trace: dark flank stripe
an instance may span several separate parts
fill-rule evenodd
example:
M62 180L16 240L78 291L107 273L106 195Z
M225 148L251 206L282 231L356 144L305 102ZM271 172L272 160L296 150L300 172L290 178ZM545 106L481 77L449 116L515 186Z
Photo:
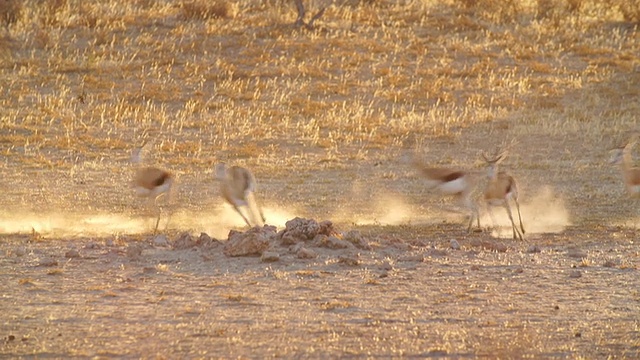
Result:
M452 172L444 177L444 181L446 182L450 182L458 179L464 176L464 173L462 172Z

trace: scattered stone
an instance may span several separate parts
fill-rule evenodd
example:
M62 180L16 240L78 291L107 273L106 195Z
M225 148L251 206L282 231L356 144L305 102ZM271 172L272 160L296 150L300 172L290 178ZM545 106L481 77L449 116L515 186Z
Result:
M477 265L471 265L470 270L475 271L479 271L480 269L481 268Z
M480 247L488 251L505 252L509 249L508 248L507 246L499 242L485 240L481 240L475 239L470 242L470 244L475 247Z
M188 232L184 232L178 236L171 244L173 249L179 250L183 250L192 248L196 246L197 242Z
M582 277L582 273L580 271L576 270L569 272L569 277L572 278L578 278Z
M350 266L358 266L362 263L361 262L358 258L354 257L346 256L340 256L338 259L338 263L343 264Z
M513 270L513 272L517 274L523 273L524 271L525 270L521 267L519 267Z
M389 271L393 270L393 266L389 261L385 261L379 266L381 270L388 271Z
M160 235L155 236L153 240L153 245L156 246L161 247L165 247L169 245L169 242L167 236L163 234L158 234Z
M281 232L278 235L283 245L292 245L300 242L313 240L318 234L329 236L335 234L332 222L326 221L319 223L312 219L306 219L298 217L286 222L285 226L286 228Z
M264 251L261 257L261 261L264 262L276 262L280 260L280 256L278 253L269 251Z
M78 250L74 249L69 249L65 254L65 258L80 258L80 254L79 254Z
M206 247L210 247L214 246L221 245L221 242L218 240L209 236L209 235L203 232L202 232L199 237L197 241L197 245L199 246Z
M448 254L446 250L444 250L432 248L427 251L427 255L433 257L446 257Z
M454 250L460 250L461 247L460 246L459 242L455 239L451 239L450 242L450 248Z
M558 310L561 308L557 305L555 305L554 308L554 310Z
M108 239L105 241L105 245L108 247L112 247L116 246L114 239Z
M312 259L317 257L317 253L314 250L305 248L306 247L301 247L296 251L296 256L300 259Z
M619 264L619 262L615 260L609 259L605 261L602 266L604 267L611 268L617 267Z
M26 255L27 251L25 247L17 247L13 252L17 257L21 257L25 255Z
M571 258L582 259L587 258L587 254L584 252L578 249L574 248L570 248L567 252L567 256Z
M372 248L367 241L358 230L351 230L344 234L343 236L343 240L351 243L357 248L364 250L371 250Z
M411 255L401 256L396 260L399 262L423 262L424 260L424 256L419 254L414 254L416 255Z
M527 248L526 253L540 253L541 251L540 247L536 245L531 245Z
M84 246L84 249L100 249L100 245L97 243L93 241L92 241L88 243Z
M581 337L581 332L577 332L573 335L576 337Z
M139 244L132 244L126 247L126 256L132 259L138 259L142 254L142 246Z
M9 335L8 338L9 341L13 341L15 340L15 336L13 335Z
M56 266L58 265L58 261L54 259L48 258L40 260L38 266L47 267L51 267Z
M224 245L223 251L226 256L234 257L241 256L249 256L256 255L260 256L270 245L271 240L276 237L276 228L273 226L269 226L265 225L263 228L255 227L243 233L233 230L230 231L228 239Z
M334 236L328 236L323 234L319 234L313 239L313 244L318 247L323 247L331 249L342 249L353 248L354 246L352 243L345 241Z

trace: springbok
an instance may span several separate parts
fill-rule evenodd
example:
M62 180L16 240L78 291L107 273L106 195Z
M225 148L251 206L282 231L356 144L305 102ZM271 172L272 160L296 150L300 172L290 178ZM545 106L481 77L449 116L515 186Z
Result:
M495 227L496 222L490 206L498 206L502 205L506 210L512 225L513 235L514 239L518 238L522 241L525 230L522 221L518 199L518 191L517 184L513 176L503 171L498 171L498 165L506 156L506 151L499 151L499 148L492 158L488 158L483 151L482 155L488 167L488 182L484 192L484 198L487 205L487 210ZM509 202L510 198L514 201L518 214L520 229L516 227Z
M418 160L414 158L412 162L413 167L417 169L425 180L429 189L435 189L445 196L453 196L464 207L469 210L469 221L467 231L471 232L472 226L475 218L478 227L480 229L479 214L477 206L472 197L474 182L471 176L468 172L462 170L440 167L432 167L426 166Z
M142 148L138 148L133 150L131 159L136 167L135 175L133 181L133 185L138 196L146 198L152 201L158 212L154 233L157 231L162 211L158 205L157 200L161 195L165 195L169 196L173 182L173 177L171 173L165 170L150 166L142 166L141 152Z
M257 183L254 176L248 169L238 166L227 167L225 163L218 163L215 167L215 175L217 180L221 182L220 187L221 193L223 197L235 210L243 219L249 227L253 226L252 223L258 226L262 226L266 221L262 211L255 199L255 192L257 188ZM251 221L241 212L240 207L246 207ZM256 211L260 215L257 217Z
M616 164L620 165L620 169L622 174L626 189L630 196L635 197L640 196L640 169L634 166L632 155L632 148L637 143L638 133L633 133L628 141L623 145L613 149L613 153L610 162Z

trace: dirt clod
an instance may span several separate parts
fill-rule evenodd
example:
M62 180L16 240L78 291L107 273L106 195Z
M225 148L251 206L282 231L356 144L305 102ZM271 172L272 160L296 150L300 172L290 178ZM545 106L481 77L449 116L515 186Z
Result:
M264 226L263 228L255 227L245 232L240 232L233 230L229 233L228 241L224 245L223 251L225 255L230 257L245 256L252 256L256 255L260 256L270 245L272 240L276 238L276 228L272 226Z
M197 245L197 241L187 232L182 232L171 244L172 248L176 250L181 250L188 249L192 248Z
M303 247L302 247L297 250L296 255L299 259L312 259L317 257L319 255L314 250Z
M343 240L348 242L354 245L356 248L364 250L370 250L372 249L368 242L360 232L361 231L355 230L351 230L349 231L343 235Z
M65 254L65 258L80 258L80 254L79 254L78 250L74 249L69 249Z
M261 257L261 261L264 262L276 262L280 260L280 255L276 252L268 251L264 251Z

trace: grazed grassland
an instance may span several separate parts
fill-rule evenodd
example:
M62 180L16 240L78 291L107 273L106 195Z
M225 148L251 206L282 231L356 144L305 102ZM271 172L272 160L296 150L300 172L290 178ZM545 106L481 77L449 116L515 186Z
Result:
M1 235L4 257L0 266L6 286L0 330L0 354L56 356L202 356L239 357L402 356L600 357L635 358L638 353L638 250L634 241L639 204L625 196L617 167L607 164L608 150L636 128L640 105L640 5L637 1L555 0L334 1L311 30L293 26L297 16L293 2L274 0L222 1L114 0L0 1L0 232L31 232L29 236ZM43 255L59 256L67 246L124 238L133 242L146 239L149 231L142 204L131 194L130 150L151 142L146 160L174 171L179 189L167 207L174 213L168 233L205 231L220 238L241 223L221 204L211 175L214 161L246 165L255 171L269 222L279 226L294 216L331 220L344 229L356 228L372 239L386 239L355 270L334 264L335 253L323 253L316 261L284 260L270 268L256 259L226 259L217 253L188 256L176 251L149 250L147 259L133 261L117 251L89 252L52 270L38 265ZM516 140L504 165L519 181L529 243L506 242L510 248L503 256L469 245L473 239L501 241L488 232L465 235L461 220L440 210L443 200L428 193L405 159L415 153L430 163L482 171L480 152ZM463 243L462 253L449 250L429 261L408 261L382 280L369 273L385 262L446 247L453 237ZM168 302L155 301L157 286L172 292ZM311 16L328 1L304 1ZM559 320L551 315L555 305L571 308ZM136 332L113 332L114 328L131 326L127 316L133 316ZM566 257L566 248L578 248L590 256ZM587 268L581 278L570 278L572 266ZM542 253L525 253L530 243L541 243ZM53 344L57 326L65 343ZM391 247L392 240L408 246Z

